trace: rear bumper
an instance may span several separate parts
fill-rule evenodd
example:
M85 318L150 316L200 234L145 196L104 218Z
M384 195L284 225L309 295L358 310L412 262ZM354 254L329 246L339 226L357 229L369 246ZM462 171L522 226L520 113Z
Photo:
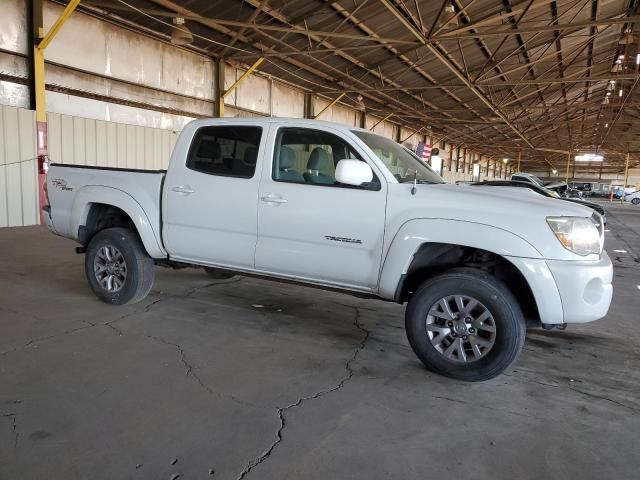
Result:
M47 227L52 233L57 234L57 233L54 227L51 216L51 208L49 205L42 207L42 216Z
M611 261L605 250L598 262L576 261L546 261L555 281L562 303L565 323L583 323L597 320L606 316L611 303L613 290L612 286L613 268Z

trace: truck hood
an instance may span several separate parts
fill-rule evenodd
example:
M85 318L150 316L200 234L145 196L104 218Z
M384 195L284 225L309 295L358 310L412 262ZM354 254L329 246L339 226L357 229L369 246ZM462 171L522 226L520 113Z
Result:
M475 187L464 185L441 184L439 185L428 185L434 190L438 190L440 194L449 198L453 196L457 197L456 203L462 201L478 215L478 210L502 214L509 212L515 212L519 215L542 215L546 218L548 216L575 216L590 217L594 211L585 206L563 201L555 198L546 197L526 188L519 188L495 186Z

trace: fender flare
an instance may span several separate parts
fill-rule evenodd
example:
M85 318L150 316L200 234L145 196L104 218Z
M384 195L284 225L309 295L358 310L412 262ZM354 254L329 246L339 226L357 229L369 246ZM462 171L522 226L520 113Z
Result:
M503 257L520 257L538 259L542 258L541 253L522 237L501 228L474 222L445 219L415 219L406 222L400 227L393 238L387 251L382 265L378 290L381 297L388 299L394 299L399 281L407 272L419 247L426 243L444 243L482 249Z
M148 254L153 258L160 258L168 256L153 228L152 223L141 205L131 195L114 187L102 186L87 186L81 188L75 196L71 213L72 230L75 234L81 225L85 225L91 204L103 204L117 207L126 213L134 224Z

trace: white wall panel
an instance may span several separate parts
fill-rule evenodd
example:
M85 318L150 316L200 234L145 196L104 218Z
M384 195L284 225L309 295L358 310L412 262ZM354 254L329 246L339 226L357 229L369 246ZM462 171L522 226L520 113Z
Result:
M357 111L338 103L324 112L319 119L321 120L344 124L352 126L357 126ZM314 97L313 102L313 111L315 115L322 111L331 101L318 97Z
M48 113L48 139L51 162L143 169L166 169L177 135L175 131L121 124L71 116ZM35 115L33 111L0 105L0 227L31 225L37 224L39 220L38 202Z
M35 114L31 111L5 106L0 106L0 227L11 226L31 225L36 223L38 218L37 193L35 130Z
M273 109L272 116L296 118L304 118L304 105L305 97L304 92L284 85L277 82L273 82L273 97L272 101Z
M28 49L27 34L27 10L25 0L0 0L0 48L21 53L26 54Z
M395 125L387 121L383 121L376 126L372 131L379 134L392 139L394 139ZM371 115L367 115L365 125L365 129L369 130L382 119Z
M141 126L173 130L182 130L187 123L194 119L190 117L171 114L101 101L73 96L56 92L46 91L47 111L67 115L77 115L81 113L83 117Z
M258 112L270 114L270 80L265 78L253 75L248 75L236 88L236 106ZM245 70L238 70L238 76L243 74Z
M186 95L207 99L213 99L215 76L213 62L208 58L108 23L78 12L74 12L47 49L47 60L99 74ZM44 16L45 30L49 29L62 12L64 7L45 1Z

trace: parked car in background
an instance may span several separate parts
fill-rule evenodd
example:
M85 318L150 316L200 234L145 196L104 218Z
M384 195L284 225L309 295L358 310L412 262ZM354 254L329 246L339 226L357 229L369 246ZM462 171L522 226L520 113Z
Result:
M603 207L597 203L586 201L582 199L563 197L556 192L545 187L540 187L527 182L509 181L485 181L483 182L476 182L471 184L475 186L495 186L514 187L527 188L546 197L553 198L564 201L570 202L588 207L592 209L602 216L604 225L606 226L606 213Z
M568 189L578 191L582 193L582 197L587 197L591 196L594 192L597 185L591 182L569 182Z
M613 197L617 199L622 199L623 195L626 197L628 195L635 193L637 189L635 187L631 186L624 187L620 185L617 185L612 187L613 192Z
M569 194L568 185L564 182L555 182L546 184L538 177L532 174L521 172L511 174L510 180L514 182L528 183L536 187L544 188L556 192L559 196L563 197L567 196L571 198L579 198L582 196L578 194Z
M625 197L625 201L630 202L634 205L636 205L640 204L640 191L634 191L636 192L626 194Z
M449 185L413 153L392 140L366 130L315 120L274 118L228 118L193 120L180 133L167 171L145 171L52 164L47 177L48 205L42 209L49 230L79 242L78 253L85 253L85 272L90 288L99 299L114 306L140 301L149 293L154 281L155 264L170 267L197 266L215 273L244 274L407 304L404 327L414 353L429 369L460 380L479 381L495 377L511 365L523 349L527 324L549 329L596 320L606 315L612 299L612 264L605 250L602 217L584 206L536 195L514 195L505 188Z
M538 177L532 174L527 173L523 172L518 172L511 175L510 180L516 182L520 182L529 183L536 186L540 187L544 187L545 183Z
M580 190L575 189L567 188L561 196L571 199L580 199L584 198L584 193Z

